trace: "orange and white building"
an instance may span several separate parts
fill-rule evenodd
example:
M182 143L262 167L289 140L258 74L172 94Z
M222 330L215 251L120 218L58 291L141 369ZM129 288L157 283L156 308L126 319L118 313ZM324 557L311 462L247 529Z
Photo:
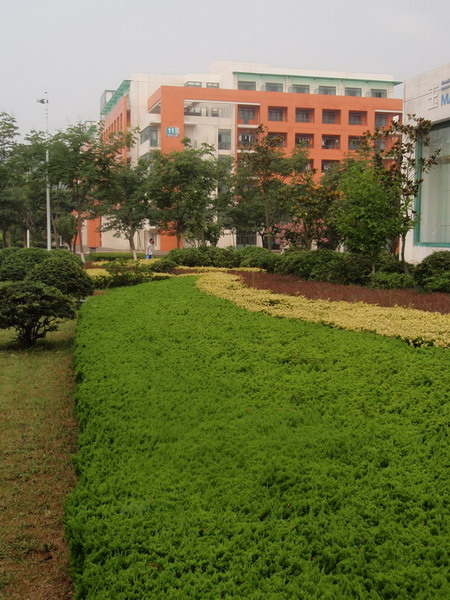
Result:
M121 131L131 128L140 130L138 142L129 152L130 161L146 156L149 160L156 149L165 152L181 150L183 138L189 137L194 148L205 142L215 147L217 156L231 156L236 158L240 150L254 141L257 127L264 124L269 134L280 138L282 146L289 152L299 143L308 146L311 167L317 170L318 176L357 148L363 132L389 124L392 119L402 116L402 100L394 97L394 88L398 83L389 75L272 68L264 64L228 62L212 63L208 74L189 74L181 76L134 74L115 90L108 90L102 95L101 112L106 132ZM136 237L137 248L144 248L149 237L156 239L156 250L167 251L175 245L174 237L157 235L156 230L150 227ZM127 241L115 237L110 232L101 234L100 248L128 249ZM219 245L240 245L239 232L224 235ZM93 221L89 229L99 228Z

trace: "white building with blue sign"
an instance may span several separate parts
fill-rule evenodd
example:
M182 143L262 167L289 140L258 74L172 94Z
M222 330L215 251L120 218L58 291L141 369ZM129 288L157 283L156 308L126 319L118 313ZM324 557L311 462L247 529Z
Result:
M433 167L429 174L424 175L424 180L415 207L418 218L418 222L414 230L408 235L406 250L406 257L408 261L416 263L420 261L432 252L445 249L450 250L450 63L408 80L404 83L404 109L405 115L411 114L428 119L432 122L431 138L431 147L422 149L424 157L429 152L433 152L436 148L440 148L437 165Z

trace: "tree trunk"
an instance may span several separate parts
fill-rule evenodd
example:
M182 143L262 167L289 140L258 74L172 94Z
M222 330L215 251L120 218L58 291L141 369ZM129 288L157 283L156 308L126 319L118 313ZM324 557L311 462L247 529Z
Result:
M51 215L51 221L53 232L55 247L56 249L60 248L59 240L59 236L57 232L56 221L56 217L55 219L54 215Z
M271 253L272 251L272 242L273 238L272 234L271 229L268 200L266 199L265 198L264 205L265 227L266 230L267 248Z
M130 251L133 255L133 258L136 262L137 258L137 255L134 242L134 237L135 231L132 227L128 240L129 240Z
M402 232L401 237L401 260L403 268L405 274L409 274L409 271L407 263L405 259L405 250L406 234Z
M82 235L82 218L80 214L78 212L77 217L77 235L80 252L80 257L83 263L85 262L84 250L83 246Z

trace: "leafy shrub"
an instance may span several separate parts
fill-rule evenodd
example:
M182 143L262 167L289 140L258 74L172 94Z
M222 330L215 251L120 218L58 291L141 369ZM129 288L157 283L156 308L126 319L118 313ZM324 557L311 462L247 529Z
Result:
M339 283L350 285L366 285L371 281L372 267L372 263L370 258L364 255L347 252L343 253L344 267L344 272L343 279Z
M49 253L48 257L51 259L57 257L61 257L78 265L83 266L81 258L77 255L73 253L68 250L59 248L61 249L54 249Z
M56 330L61 320L71 319L75 317L74 303L71 299L63 295L58 289L37 282L18 282L0 286L0 329L7 329L12 328L16 330L18 340L27 347L34 345L37 340L44 337L50 331Z
M63 294L76 299L81 299L92 294L94 288L92 280L78 261L73 259L69 252L67 255L58 254L50 257L41 263L34 266L27 276L26 280L29 281L39 282L56 288Z
M379 271L374 274L368 286L374 288L392 289L415 288L415 283L414 279L411 275L403 273L392 273Z
M8 247L0 250L0 267L7 258L11 255L16 253L19 249L20 248L14 247Z
M193 267L198 266L211 266L211 260L207 253L198 248L177 248L171 250L166 257L168 259L180 266L189 266Z
M144 276L151 277L152 270L151 263L144 263L127 259L116 259L113 261L111 261L105 264L104 267L109 274L114 275L120 275L125 274L139 276Z
M232 247L222 248L212 246L204 249L210 261L212 266L220 268L232 268L240 266L240 257L236 249Z
M443 282L445 281L446 275L450 273L450 251L437 251L428 256L419 264L415 267L414 274L414 279L419 286L425 289L427 288L428 280L435 280L430 282L431 286L436 286L438 279L442 276L444 276ZM443 291L445 290L435 290L433 291Z
M17 281L22 281L34 267L36 265L49 258L49 252L46 250L38 248L20 248L14 251L7 252L0 264L0 280Z
M263 269L270 273L278 272L279 266L282 259L281 255L270 252L265 248L253 246L248 246L236 252L240 258L240 266L245 267L258 268Z
M450 293L450 272L445 272L440 274L429 277L425 280L424 290L428 292L439 292Z
M343 283L346 278L344 260L344 255L335 251L326 249L317 249L319 250L290 252L284 255L279 266L279 272L290 275L294 275L305 279L309 279L319 281L325 281L333 283Z
M171 273L177 267L176 263L168 258L163 258L153 262L150 266L152 272L157 273Z
M124 272L110 275L102 275L95 277L94 286L97 289L105 289L119 287L124 287L137 285L152 280L149 276Z

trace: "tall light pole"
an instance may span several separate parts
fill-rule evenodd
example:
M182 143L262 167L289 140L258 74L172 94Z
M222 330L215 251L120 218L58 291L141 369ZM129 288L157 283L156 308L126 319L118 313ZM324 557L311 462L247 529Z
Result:
M51 215L50 194L49 171L49 150L48 146L49 142L48 114L48 96L46 91L45 93L45 97L37 100L37 102L45 105L46 131L46 206L47 228L47 250L51 251Z

